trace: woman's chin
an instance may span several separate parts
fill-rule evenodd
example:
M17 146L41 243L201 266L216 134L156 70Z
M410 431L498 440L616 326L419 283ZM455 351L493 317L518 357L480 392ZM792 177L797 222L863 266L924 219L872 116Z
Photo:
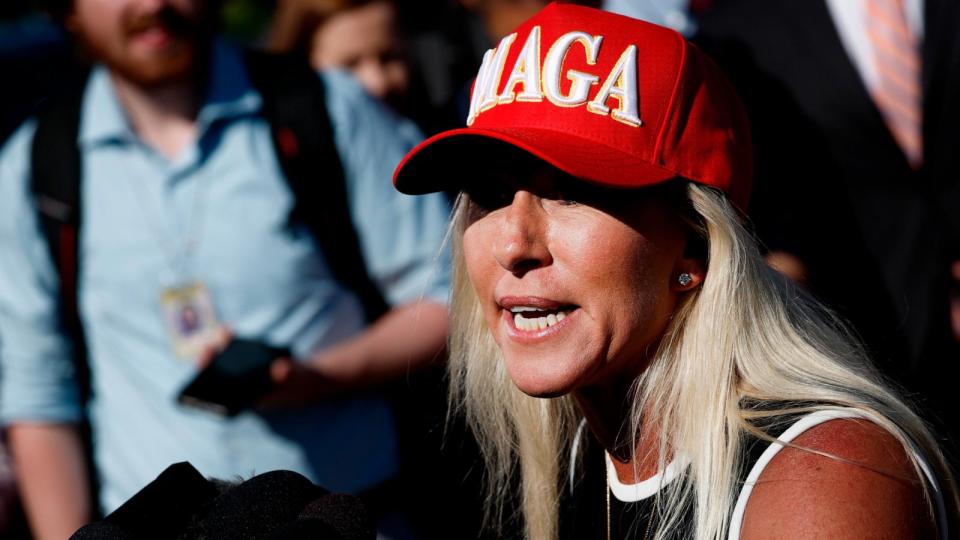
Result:
M555 386L542 384L544 381L537 381L538 385L528 385L518 384L515 380L515 384L519 390L530 397L547 399L561 397L571 392L570 388L562 386Z
M557 369L554 361L549 365L537 365L536 361L531 361L529 359L520 365L507 363L507 370L516 387L524 393L532 397L543 398L553 398L563 396L575 390L583 377L581 373Z

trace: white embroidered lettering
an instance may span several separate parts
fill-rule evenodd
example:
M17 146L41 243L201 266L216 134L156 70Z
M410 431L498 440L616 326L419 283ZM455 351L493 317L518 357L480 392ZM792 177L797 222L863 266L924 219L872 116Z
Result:
M539 26L535 26L531 31L519 54L504 88L498 99L498 103L505 104L515 100L523 102L535 102L542 101L543 95L540 85L540 42L541 30ZM523 90L517 95L514 90L517 84L523 84Z
M618 107L610 115L616 120L635 127L642 125L638 112L637 65L637 45L630 45L622 54L608 76L595 97L587 106L588 110L597 114L606 115L611 111L605 102L611 97L618 101Z
M477 84L474 89L475 98L477 102L476 109L473 114L472 119L481 113L495 106L497 102L497 91L504 67L507 54L511 45L518 35L514 33L503 38L495 49L488 65L486 61L486 54L484 64L480 70L484 71L482 87L478 76ZM468 125L473 124L471 119Z
M487 84L487 79L490 78L493 66L494 49L489 49L484 55L481 66L476 77L470 101L469 111L466 123L468 126L472 125L479 113L479 105L482 98L483 90Z
M563 35L552 45L545 58L543 69L543 92L550 101L556 105L566 107L574 107L586 103L591 86L600 81L598 76L585 73L570 69L565 76L573 82L568 95L563 95L560 88L561 74L564 61L573 43L578 42L582 44L585 50L587 64L595 65L603 36L595 36L579 31L574 31Z
M533 26L519 51L504 85L500 85L509 51L519 34L513 33L503 38L496 48L486 51L471 96L467 125L472 125L480 114L500 104L508 104L514 102L540 102L546 97L552 104L562 107L575 107L583 105L592 113L610 117L619 122L635 127L644 125L639 116L639 94L637 74L638 47L630 44L623 52L603 81L593 99L589 99L592 87L600 83L600 76L571 69L564 71L564 64L574 44L578 43L583 47L586 65L596 66L603 38L581 31L569 32L559 37L550 47L541 63L540 59L542 31L540 26ZM570 88L565 94L561 89L564 75L570 82ZM610 99L616 100L616 106L611 112Z

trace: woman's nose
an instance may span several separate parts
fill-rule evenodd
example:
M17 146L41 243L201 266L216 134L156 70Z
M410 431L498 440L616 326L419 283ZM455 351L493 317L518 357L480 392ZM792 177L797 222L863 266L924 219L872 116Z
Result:
M546 236L547 230L546 216L539 202L539 198L527 191L517 191L511 203L501 215L500 231L493 250L495 258L500 266L519 277L531 270L549 265L552 260Z

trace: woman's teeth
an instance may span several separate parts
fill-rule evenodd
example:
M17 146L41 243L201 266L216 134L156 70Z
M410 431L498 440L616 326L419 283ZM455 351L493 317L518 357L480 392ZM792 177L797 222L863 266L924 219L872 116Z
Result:
M530 316L538 313L548 313L534 308L520 307L522 308L511 308L515 325L519 330L532 331L542 330L555 325L562 321L567 316L563 311L551 312L543 316Z

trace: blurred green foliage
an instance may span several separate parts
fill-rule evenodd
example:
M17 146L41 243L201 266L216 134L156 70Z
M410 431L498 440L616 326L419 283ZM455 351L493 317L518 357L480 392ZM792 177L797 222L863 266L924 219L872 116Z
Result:
M275 8L275 2L268 0L224 0L221 12L222 18L223 32L232 39L246 44L259 44L264 37L271 20L272 15Z
M222 0L222 27L224 32L229 38L243 43L256 44L262 40L269 25L275 5L275 0ZM0 0L0 21L18 19L22 17L42 12L45 4L44 0Z

